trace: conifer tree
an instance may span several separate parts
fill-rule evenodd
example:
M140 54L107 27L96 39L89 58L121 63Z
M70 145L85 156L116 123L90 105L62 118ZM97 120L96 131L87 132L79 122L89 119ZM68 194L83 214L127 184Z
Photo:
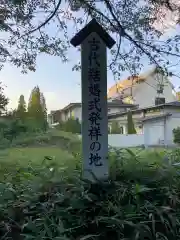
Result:
M47 112L46 101L43 93L41 91L40 96L40 100L42 108L44 115L44 128L46 129L48 125L47 118Z
M47 119L47 110L45 98L43 94L44 93L40 93L40 100L41 104L44 114L45 119Z
M43 107L41 101L41 95L40 90L38 86L37 86L32 90L31 95L29 100L28 109L28 116L30 120L34 123L37 128L43 128L45 120Z
M133 120L132 116L132 112L130 111L128 111L127 116L127 130L128 134L136 134L136 130L135 129Z
M6 108L9 102L9 99L5 96L4 91L4 89L1 82L0 83L0 115L4 114L5 113L7 109Z
M114 121L116 120L112 121L111 128L111 133L114 134L120 134L121 133L120 128L118 122L119 121Z
M16 113L16 117L17 117L22 121L24 121L26 117L26 105L24 97L24 95L21 95L19 99L18 105Z

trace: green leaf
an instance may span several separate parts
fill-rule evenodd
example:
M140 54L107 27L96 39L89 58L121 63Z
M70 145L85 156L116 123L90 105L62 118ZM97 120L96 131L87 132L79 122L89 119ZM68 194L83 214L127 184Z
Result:
M79 240L83 240L94 239L94 238L99 236L101 235L96 235L90 234L79 238Z

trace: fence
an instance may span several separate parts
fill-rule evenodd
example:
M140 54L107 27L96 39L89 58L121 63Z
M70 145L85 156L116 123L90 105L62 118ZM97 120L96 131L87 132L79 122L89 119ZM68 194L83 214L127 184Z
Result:
M139 146L146 145L144 139L144 135L142 134L131 134L127 135L121 134L109 134L108 137L108 144L112 147L119 147L123 148L128 147L135 147ZM81 135L78 136L81 138Z
M127 135L121 134L109 134L108 137L108 142L110 146L115 147L133 147L145 145L144 136L143 134L131 134Z

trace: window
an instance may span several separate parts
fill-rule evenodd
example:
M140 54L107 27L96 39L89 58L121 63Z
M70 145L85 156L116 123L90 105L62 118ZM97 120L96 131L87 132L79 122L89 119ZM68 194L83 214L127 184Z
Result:
M108 114L111 110L110 107L109 109L108 107Z
M155 105L165 104L165 98L156 98L155 101Z
M164 90L164 85L162 84L157 84L157 92L158 94L162 94Z

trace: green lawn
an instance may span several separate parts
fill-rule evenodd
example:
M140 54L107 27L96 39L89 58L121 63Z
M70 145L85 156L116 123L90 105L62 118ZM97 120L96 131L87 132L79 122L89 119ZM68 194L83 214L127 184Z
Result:
M18 175L24 175L25 172L28 173L30 172L32 177L39 172L39 173L46 172L50 167L57 168L67 168L67 165L70 169L74 168L73 154L80 151L80 142L77 137L77 136L70 133L66 133L59 131L55 130L51 130L46 133L26 135L20 137L16 139L12 142L11 146L7 146L5 150L0 150L0 181L10 181L15 183L16 179L14 177ZM36 169L36 173L32 172ZM25 179L20 179L23 181Z
M26 147L24 148L12 148L0 151L0 163L5 162L7 163L8 162L20 164L25 165L29 163L29 162L38 163L42 163L44 156L50 156L52 157L54 161L60 162L65 160L66 159L72 159L72 155L66 151L61 149L57 147Z
M81 160L80 162L79 159L75 158L71 147L66 150L61 148L61 146L53 145L55 146L46 146L40 145L36 147L30 145L29 147L14 147L3 150L0 150L0 181L11 181L12 177L13 176L17 175L17 172L29 172L28 168L36 169L40 172L45 171L40 168L47 166L50 168L52 167L64 169L68 169L69 173L74 170L77 164L81 164ZM166 152L164 149L157 150L150 149L146 150L140 149L123 149L120 153L110 154L110 165L113 166L114 158L120 165L121 161L121 157L126 158L138 159L142 163L147 161L151 163L156 162L161 162L163 157ZM67 136L74 140L72 135L71 137L69 133L67 133ZM44 159L50 156L50 160L46 160ZM115 156L112 159L111 155ZM59 137L62 138L62 135ZM58 135L58 133L55 134Z
M33 179L34 174L33 169L37 172L43 172L45 167L49 166L49 170L51 167L62 168L66 168L67 165L73 167L73 156L69 153L57 147L44 147L36 148L34 147L30 148L24 147L26 148L12 148L5 150L1 150L0 153L0 181L6 181L12 182L17 180L13 179L19 174L22 175L25 173L31 172L31 176ZM45 157L51 157L51 160L45 160ZM21 180L24 181L24 179Z

